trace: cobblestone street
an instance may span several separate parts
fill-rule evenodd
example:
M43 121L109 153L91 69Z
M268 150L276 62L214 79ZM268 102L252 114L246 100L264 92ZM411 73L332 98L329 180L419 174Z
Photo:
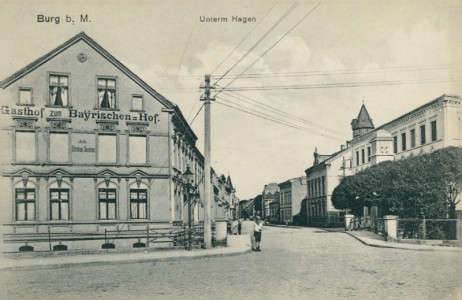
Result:
M98 266L79 266L32 270L0 271L3 299L198 299L290 299L294 298L317 299L460 299L462 283L461 253L437 251L415 251L369 247L344 233L326 231L310 228L291 228L265 227L262 240L262 252L254 252L243 255L218 258L203 258L174 261Z

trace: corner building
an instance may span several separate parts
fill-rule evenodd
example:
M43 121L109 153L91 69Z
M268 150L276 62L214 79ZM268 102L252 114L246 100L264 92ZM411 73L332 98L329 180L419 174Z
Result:
M343 177L355 174L372 166L385 161L405 159L414 156L430 153L438 149L454 146L462 147L461 97L457 95L448 95L444 94L376 128L364 104L361 108L357 118L352 120L351 125L353 136L351 140L347 141L347 145L342 145L341 150L330 155L320 155L315 150L313 166L305 170L307 178L308 196L306 203L307 225L330 226L340 223L338 221L345 213L334 208L330 198ZM367 215L371 214L371 207L365 207L363 214Z
M105 230L140 229L172 226L175 220L187 220L188 212L180 177L189 165L194 175L194 183L199 184L197 195L203 195L204 158L194 145L197 139L177 106L163 97L88 36L82 32L1 82L0 115L2 150L0 183L2 188L1 213L3 240L3 251L16 251L25 244L14 237L30 234L27 244L36 250L46 250L57 244L64 244L69 249L101 249ZM114 239L115 248L130 247L141 239ZM192 207L193 220L197 221L202 217L201 200L197 198ZM40 240L34 237L49 234L51 239Z

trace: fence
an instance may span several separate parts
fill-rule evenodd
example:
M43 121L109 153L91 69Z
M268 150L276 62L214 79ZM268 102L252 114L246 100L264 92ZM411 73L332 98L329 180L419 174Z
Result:
M368 216L366 217L353 217L350 222L348 226L347 230L366 230L375 232L375 233L383 236L385 235L385 231L384 220L380 218L373 218Z
M398 239L412 239L435 240L457 240L457 219L398 219Z
M135 248L148 247L153 244L158 243L164 243L172 246L189 247L189 232L191 232L191 246L202 246L204 239L204 226L203 222L195 223L191 225L191 231L189 231L189 226L181 221L176 221L171 224L167 224L163 225L146 223L142 224L130 224L126 226L111 226L111 229L97 230L92 230L84 223L85 229L81 231L74 228L78 225L57 226L47 225L45 230L39 230L39 227L26 226L20 230L15 228L13 233L3 234L3 242L6 244L25 244L19 247L19 251L32 251L36 250L32 245L41 245L47 244L46 250L43 246L38 247L44 251L49 251L68 250L66 242L94 241L96 246L99 240L102 249L111 249L115 248L115 240L131 240L138 241L131 245Z

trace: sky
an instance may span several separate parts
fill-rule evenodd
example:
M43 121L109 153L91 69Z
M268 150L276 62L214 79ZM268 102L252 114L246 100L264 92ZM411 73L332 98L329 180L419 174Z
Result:
M200 99L205 74L211 74L217 100L212 103L212 166L218 173L231 176L238 198L245 199L256 197L268 183L278 183L303 175L312 164L315 148L323 155L335 152L352 137L351 120L356 118L363 102L377 127L444 94L462 95L461 51L462 47L462 4L458 1L365 1L240 1L159 1L155 0L109 1L25 1L1 0L0 25L2 29L0 72L1 80L83 31L166 98L178 105L198 137L197 146L203 154L204 144L204 117ZM251 22L233 22L233 16L250 18ZM223 22L200 22L205 18L219 18ZM39 22L41 16L54 17L52 22ZM88 16L89 22L79 22L80 15ZM72 18L74 22L66 22L66 17Z

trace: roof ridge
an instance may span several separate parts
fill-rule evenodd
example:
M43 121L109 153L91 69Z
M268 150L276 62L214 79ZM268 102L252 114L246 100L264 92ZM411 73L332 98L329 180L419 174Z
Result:
M38 58L13 74L2 81L0 87L5 88L20 78L26 75L51 59L76 43L82 40L86 42L91 47L105 58L111 63L115 65L125 74L144 88L164 105L169 108L173 108L176 105L160 94L143 80L132 71L89 36L83 31L82 31L77 34L44 55Z

